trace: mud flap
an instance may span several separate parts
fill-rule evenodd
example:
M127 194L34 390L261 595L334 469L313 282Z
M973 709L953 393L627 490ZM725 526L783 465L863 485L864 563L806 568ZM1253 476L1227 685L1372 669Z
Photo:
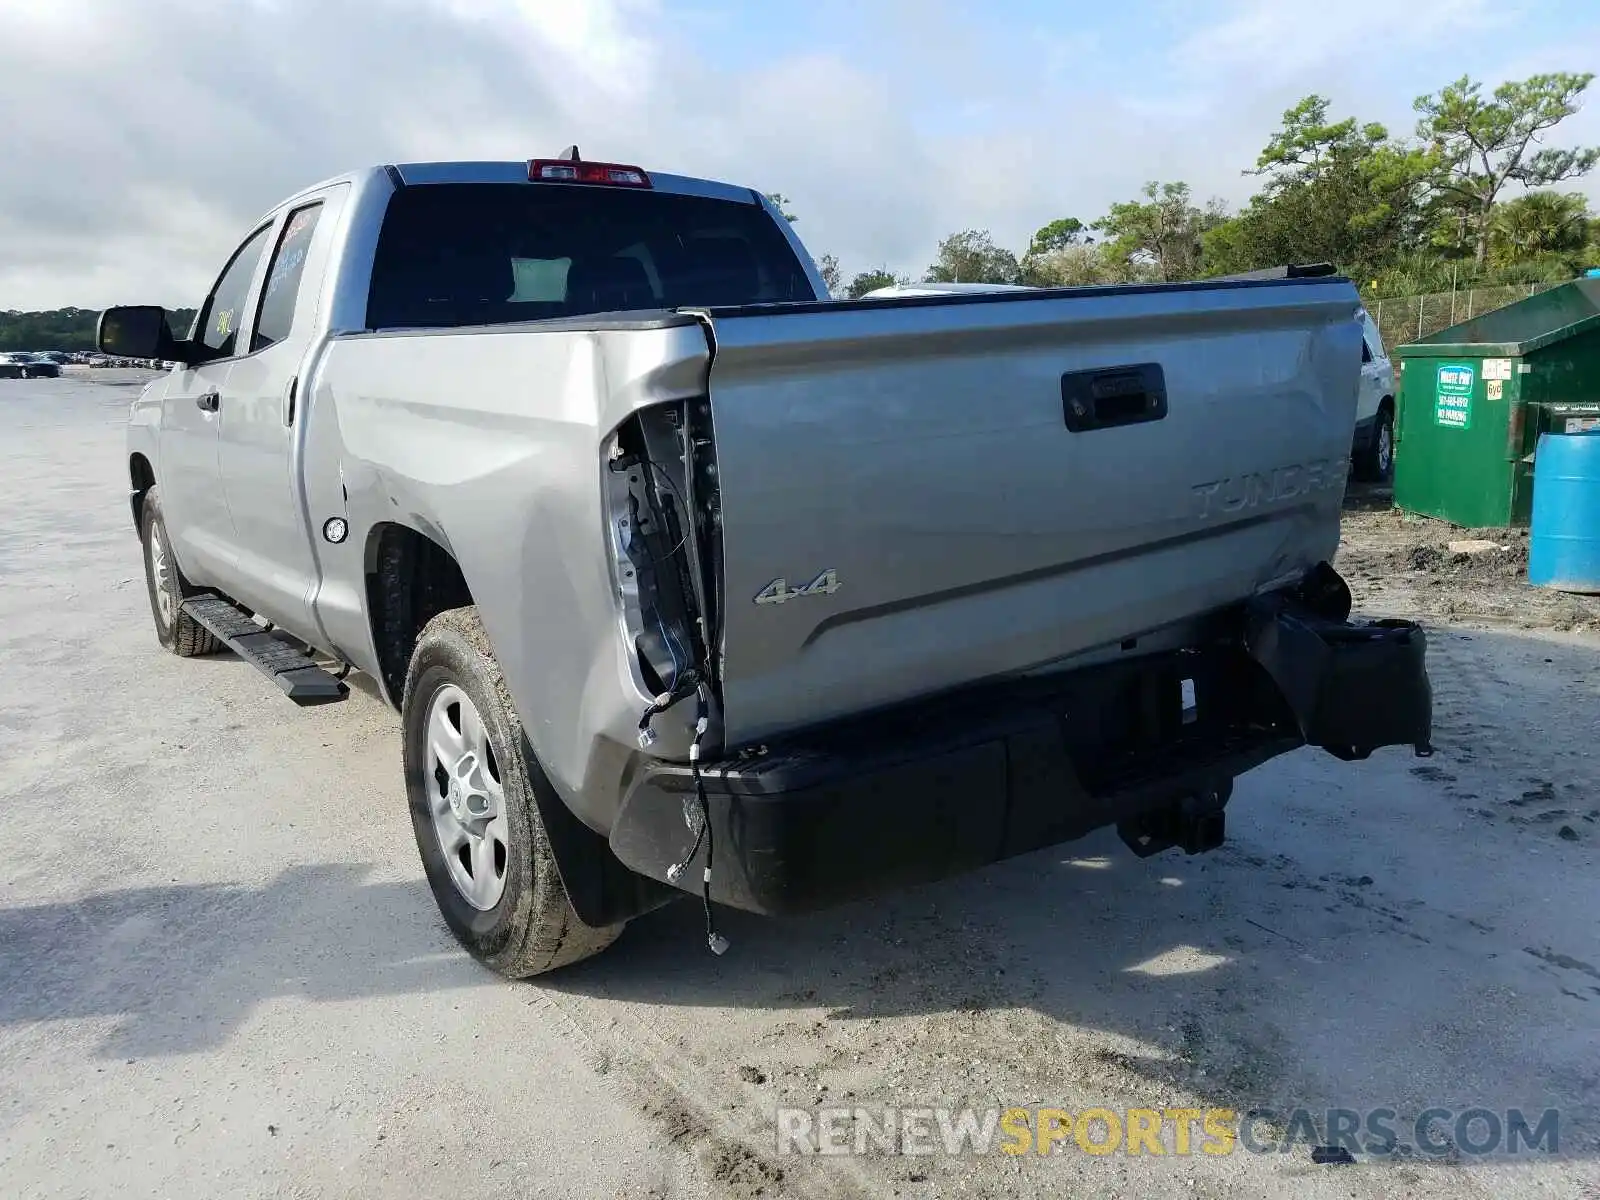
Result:
M1292 710L1306 742L1347 761L1363 759L1380 746L1410 745L1420 758L1431 754L1432 695L1426 668L1426 635L1417 623L1401 620L1350 623L1350 591L1331 566L1322 562L1294 589L1253 600L1246 614L1246 645L1249 653L1270 675Z

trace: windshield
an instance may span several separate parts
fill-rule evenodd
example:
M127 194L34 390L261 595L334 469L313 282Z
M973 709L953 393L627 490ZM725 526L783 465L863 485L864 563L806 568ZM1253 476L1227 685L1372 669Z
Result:
M515 322L602 312L808 300L816 295L790 244L769 213L760 205L643 190L563 185L497 184L431 184L407 187L393 195L380 233L368 302L368 328L437 327Z

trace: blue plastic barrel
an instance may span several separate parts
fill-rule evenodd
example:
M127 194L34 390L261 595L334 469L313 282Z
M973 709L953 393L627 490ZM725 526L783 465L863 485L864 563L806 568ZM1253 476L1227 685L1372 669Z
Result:
M1534 585L1572 593L1600 594L1600 429L1566 434L1541 433L1536 447L1528 577Z

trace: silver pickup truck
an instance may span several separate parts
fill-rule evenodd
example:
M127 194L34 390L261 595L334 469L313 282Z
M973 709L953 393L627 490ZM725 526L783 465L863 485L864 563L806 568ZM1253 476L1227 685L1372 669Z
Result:
M1216 847L1235 776L1306 743L1351 760L1392 744L1428 751L1432 707L1421 630L1407 622L1351 623L1349 591L1333 570L1362 359L1357 293L1348 281L1315 271L1223 282L833 301L787 221L755 190L580 159L575 148L552 160L383 166L322 183L281 203L253 226L180 339L156 306L108 309L98 331L103 352L176 364L132 405L127 465L158 639L180 657L231 648L305 705L343 698L353 668L400 710L406 787L422 864L446 922L471 953L509 976L533 975L605 948L630 918L685 893L701 897L713 950L715 904L764 913L803 911L954 873L1114 826L1137 854Z

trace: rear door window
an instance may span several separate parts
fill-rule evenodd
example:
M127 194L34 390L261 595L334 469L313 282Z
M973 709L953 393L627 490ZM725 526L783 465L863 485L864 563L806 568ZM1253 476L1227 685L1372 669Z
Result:
M644 190L541 184L433 184L404 187L391 198L378 243L368 303L368 326L373 329L503 323L605 312L730 305L814 299L810 281L788 241L767 212L757 204Z

